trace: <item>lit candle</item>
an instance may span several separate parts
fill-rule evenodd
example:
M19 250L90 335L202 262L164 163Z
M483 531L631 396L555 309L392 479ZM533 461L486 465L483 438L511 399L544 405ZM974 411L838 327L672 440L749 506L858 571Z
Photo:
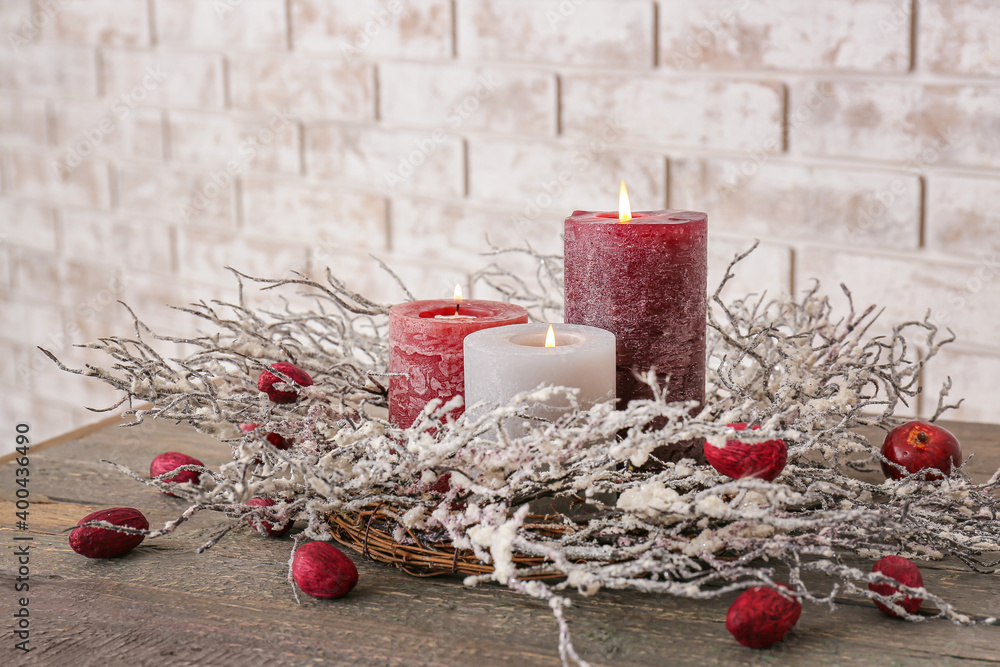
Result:
M618 214L577 211L565 221L565 321L599 327L613 332L617 339L617 397L621 408L633 399L652 398L651 388L635 378L634 371L644 373L654 366L661 383L669 376L668 401L704 401L707 288L707 217L706 213L677 210L631 212L623 181Z
M471 417L477 417L507 402L516 395L543 386L562 386L579 389L578 402L582 408L588 408L598 403L615 400L615 336L608 331L589 326L531 323L479 331L465 338L465 381L467 405ZM565 396L554 396L548 402L526 407L525 414L552 420L569 411L570 405ZM523 424L506 424L506 432L516 435L523 432Z
M389 380L389 420L403 428L410 426L427 403L436 398L446 401L457 395L464 395L463 341L467 335L483 329L527 322L528 314L524 307L495 301L462 299L460 286L456 285L454 300L426 300L397 304L389 309L389 372L403 374ZM463 412L459 409L452 414L457 417Z

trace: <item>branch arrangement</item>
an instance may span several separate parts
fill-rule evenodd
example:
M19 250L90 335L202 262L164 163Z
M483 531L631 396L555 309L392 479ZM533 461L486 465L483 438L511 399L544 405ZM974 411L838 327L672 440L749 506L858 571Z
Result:
M199 510L224 511L233 518L225 532L248 520L304 520L308 527L294 541L332 539L330 519L382 506L392 508L391 537L399 544L447 544L492 567L492 572L466 577L468 586L493 581L549 602L560 628L559 646L563 660L585 664L573 649L563 611L571 590L591 596L604 587L703 599L786 578L797 597L831 605L840 592L882 601L910 620L925 620L866 588L868 583L892 580L845 565L845 553L873 559L890 553L920 560L956 556L976 570L988 571L998 565L997 472L986 484L974 485L961 470L942 482L924 482L915 475L878 484L858 480L856 473L878 469L883 457L856 429L861 426L894 427L894 411L918 394L921 367L949 341L928 318L896 325L884 337L870 333L879 313L874 306L858 311L846 286L842 315L816 284L800 298L745 297L728 303L720 296L746 252L734 259L714 295L708 316L708 391L705 409L692 416L691 405L667 403L653 373L647 375L655 396L617 411L608 405L573 410L555 422L534 421L522 437L507 437L502 425L554 391L573 396L566 388L539 388L478 419L447 417L461 399L431 404L410 428L400 429L386 421L387 307L353 293L328 270L325 283L299 278L272 280L234 273L241 286L237 303L202 302L182 309L209 325L215 333L188 339L158 336L134 316L134 337L105 337L86 346L108 354L110 366L62 369L96 378L123 392L122 401L135 426L148 417L185 422L230 444L234 460L204 474L198 487L126 474L191 501L183 515L148 536L170 532ZM789 448L786 470L773 483L757 479L732 480L688 459L645 469L659 446L697 438L722 446L736 421L760 426L739 434L744 443L783 439ZM537 320L561 319L562 258L518 249L495 249L496 262L477 273L478 280L528 308ZM293 404L277 405L257 390L256 375L278 362L292 362L314 379ZM576 511L545 517L558 531L528 530L529 510L554 498L577 504ZM937 616L959 623L977 622L931 591L896 586L935 605ZM263 309L246 305L243 282L256 283L269 295L298 290L297 305L279 296ZM530 283L501 266L505 256L515 253L534 262L538 272ZM150 344L158 339L183 344L193 351L183 359L165 359ZM827 590L810 590L801 577L811 571L826 574L831 583ZM275 448L261 434L274 432L294 443L287 451ZM280 501L272 507L250 507L244 503L262 495ZM934 420L947 409L948 382L941 391ZM238 425L253 422L262 427L244 434Z

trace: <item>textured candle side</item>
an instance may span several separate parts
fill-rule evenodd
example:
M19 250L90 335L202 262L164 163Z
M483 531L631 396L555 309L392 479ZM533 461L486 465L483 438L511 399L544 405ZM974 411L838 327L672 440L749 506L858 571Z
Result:
M565 220L565 321L599 327L613 332L617 338L616 391L621 407L634 399L651 398L651 389L634 377L634 371L643 372L654 366L661 383L669 378L669 399L673 401L690 400L704 402L707 289L707 216L702 213L679 211L639 212L629 225L588 213L578 213Z
M445 320L419 316L423 312L454 306L452 301L438 300L411 302L394 306L390 309L389 336L389 372L404 374L389 380L389 419L398 426L409 427L427 403L436 398L446 401L457 395L464 395L464 368L463 341L468 334L482 329L527 322L528 314L523 307L499 302L472 300L463 301L461 306L480 311L488 311L488 315L466 320ZM451 413L456 417L462 414L462 408Z

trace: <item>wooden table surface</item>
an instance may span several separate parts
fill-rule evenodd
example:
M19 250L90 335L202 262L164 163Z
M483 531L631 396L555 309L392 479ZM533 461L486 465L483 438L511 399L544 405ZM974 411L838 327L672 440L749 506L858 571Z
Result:
M228 447L179 425L151 423L137 429L106 428L56 445L31 450L29 531L14 530L14 463L0 465L5 556L1 567L4 628L0 665L112 666L119 665L436 665L559 665L556 624L546 604L491 585L469 590L455 577L418 579L349 551L360 572L360 583L350 595L337 601L304 597L298 606L286 581L290 538L266 539L245 529L236 531L203 555L194 552L225 519L206 511L172 535L146 542L125 557L101 561L86 559L71 551L64 531L92 511L117 505L140 508L154 526L176 517L186 506L118 473L100 459L110 459L145 473L154 454L172 450L194 455L213 467L228 459ZM740 647L724 629L725 612L735 596L701 602L606 590L591 598L578 598L567 612L576 649L593 665L867 665L1000 664L1000 627L959 627L940 620L914 624L887 618L864 600L847 600L834 611L806 602L798 626L784 643L763 652ZM1000 615L1000 578L971 572L956 560L920 564L926 584L968 614ZM984 481L1000 464L1000 429L987 425L947 424L961 440L965 453L977 453L969 467L976 481ZM11 619L21 593L13 592L18 569L13 536L30 534L30 654L16 651Z

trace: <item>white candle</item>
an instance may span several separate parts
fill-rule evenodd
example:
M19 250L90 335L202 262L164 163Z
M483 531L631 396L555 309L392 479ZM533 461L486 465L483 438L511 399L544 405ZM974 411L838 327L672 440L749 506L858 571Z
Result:
M556 345L545 348L546 333L550 325L539 323L528 323L486 329L469 334L464 341L466 410L470 417L479 417L521 393L543 386L562 386L579 389L578 402L583 409L615 398L615 380L616 338L611 332L591 326L560 324L553 325ZM570 410L569 400L561 394L542 404L532 406L524 412L533 416L553 420ZM506 424L505 430L513 435L523 433L523 425Z

